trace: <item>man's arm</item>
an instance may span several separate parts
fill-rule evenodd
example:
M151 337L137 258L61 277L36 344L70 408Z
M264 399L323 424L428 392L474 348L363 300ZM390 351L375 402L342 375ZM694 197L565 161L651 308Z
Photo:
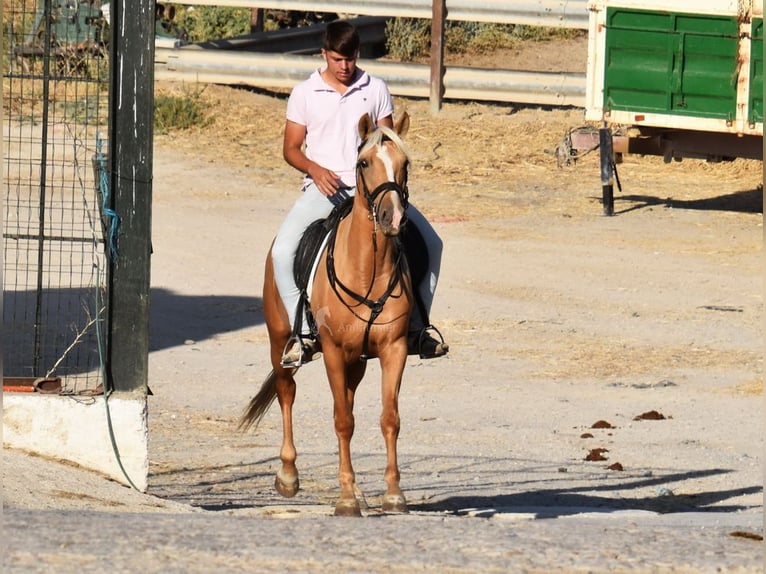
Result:
M306 126L287 120L286 122L283 143L283 157L288 164L301 172L309 175L323 194L329 197L335 194L339 186L339 177L336 173L321 166L307 157L303 150L306 134Z

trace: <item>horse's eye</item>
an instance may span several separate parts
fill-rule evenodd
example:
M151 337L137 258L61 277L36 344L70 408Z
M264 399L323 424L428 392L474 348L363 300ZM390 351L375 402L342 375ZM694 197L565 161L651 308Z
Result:
M360 168L364 169L370 166L367 160L363 159L361 160L359 160L358 164Z

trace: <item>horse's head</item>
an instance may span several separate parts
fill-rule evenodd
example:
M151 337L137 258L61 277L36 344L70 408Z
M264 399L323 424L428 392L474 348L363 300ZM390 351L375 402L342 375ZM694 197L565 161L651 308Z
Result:
M374 127L370 116L366 114L360 119L358 127L362 142L359 151L357 165L357 196L361 191L373 218L386 236L396 236L405 220L405 212L408 202L407 180L409 159L406 147L401 138L405 135L409 127L409 116L405 111L395 123L393 130L382 126Z

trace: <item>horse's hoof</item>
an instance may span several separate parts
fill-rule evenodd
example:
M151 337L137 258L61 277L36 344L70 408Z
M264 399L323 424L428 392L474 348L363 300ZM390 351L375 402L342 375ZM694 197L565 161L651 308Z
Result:
M286 481L278 473L275 479L275 488L280 495L286 498L290 498L295 496L299 490L299 480L296 476L294 480Z
M384 495L382 502L382 508L384 512L393 513L407 513L408 511L406 501L403 495Z
M342 499L337 502L334 515L344 517L360 517L362 516L358 500L356 498L352 499Z
M361 510L365 511L369 510L369 506L367 502L366 498L364 494L359 487L355 483L354 489L354 493L357 500L360 506Z

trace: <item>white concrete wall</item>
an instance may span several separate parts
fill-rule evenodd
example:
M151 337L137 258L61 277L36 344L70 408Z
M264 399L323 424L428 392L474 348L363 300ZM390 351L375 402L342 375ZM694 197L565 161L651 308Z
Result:
M21 393L3 393L3 447L16 448L48 457L69 461L101 473L119 482L130 486L131 481L139 491L145 491L148 485L148 438L147 401L145 396L137 398L132 395L111 394L107 402L115 442L119 456L119 462L111 442L104 397L76 397Z

